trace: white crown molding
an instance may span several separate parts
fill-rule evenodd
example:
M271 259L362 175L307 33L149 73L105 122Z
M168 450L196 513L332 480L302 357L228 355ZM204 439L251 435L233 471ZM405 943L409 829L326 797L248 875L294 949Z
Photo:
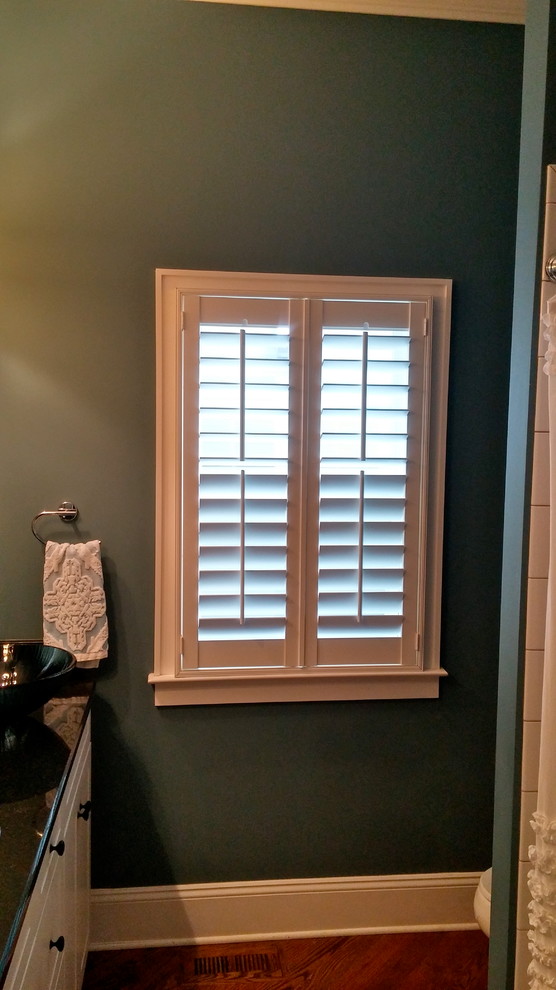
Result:
M478 928L473 911L473 901L480 873L464 873L298 879L93 890L91 896L91 950L246 941L281 938L416 931L462 930Z
M200 2L224 2L247 5L292 8L314 9L318 10L417 17L521 24L525 23L526 0L200 0Z

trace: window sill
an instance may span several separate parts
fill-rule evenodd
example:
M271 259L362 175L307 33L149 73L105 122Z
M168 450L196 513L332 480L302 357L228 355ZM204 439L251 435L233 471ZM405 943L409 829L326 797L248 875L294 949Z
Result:
M441 668L428 671L418 670L360 671L285 671L265 673L242 672L236 675L224 674L150 675L148 679L154 688L154 702L156 707L218 704L366 700L437 698L439 694L439 680L448 673Z

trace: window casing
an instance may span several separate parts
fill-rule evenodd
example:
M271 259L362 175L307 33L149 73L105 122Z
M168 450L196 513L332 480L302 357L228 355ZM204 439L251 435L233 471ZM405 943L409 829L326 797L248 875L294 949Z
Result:
M451 283L447 280L382 279L158 270L157 275L157 486L155 615L155 704L162 705L263 701L437 696L440 675L439 642L444 459Z

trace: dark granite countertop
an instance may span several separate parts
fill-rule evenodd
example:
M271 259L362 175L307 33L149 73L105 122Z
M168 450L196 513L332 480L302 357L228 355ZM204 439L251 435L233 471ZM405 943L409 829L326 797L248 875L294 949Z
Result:
M23 718L16 726L0 726L0 986L2 986L28 901L33 888L89 709L94 683L90 670L77 673L57 695L31 716Z

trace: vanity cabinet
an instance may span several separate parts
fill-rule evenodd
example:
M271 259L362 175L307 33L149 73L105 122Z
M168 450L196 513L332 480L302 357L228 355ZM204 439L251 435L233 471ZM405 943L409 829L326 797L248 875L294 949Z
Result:
M88 946L90 877L89 868L90 827L90 718L87 718L71 769L65 783L58 810L50 828L42 859L26 909L2 990L77 990L81 987Z

